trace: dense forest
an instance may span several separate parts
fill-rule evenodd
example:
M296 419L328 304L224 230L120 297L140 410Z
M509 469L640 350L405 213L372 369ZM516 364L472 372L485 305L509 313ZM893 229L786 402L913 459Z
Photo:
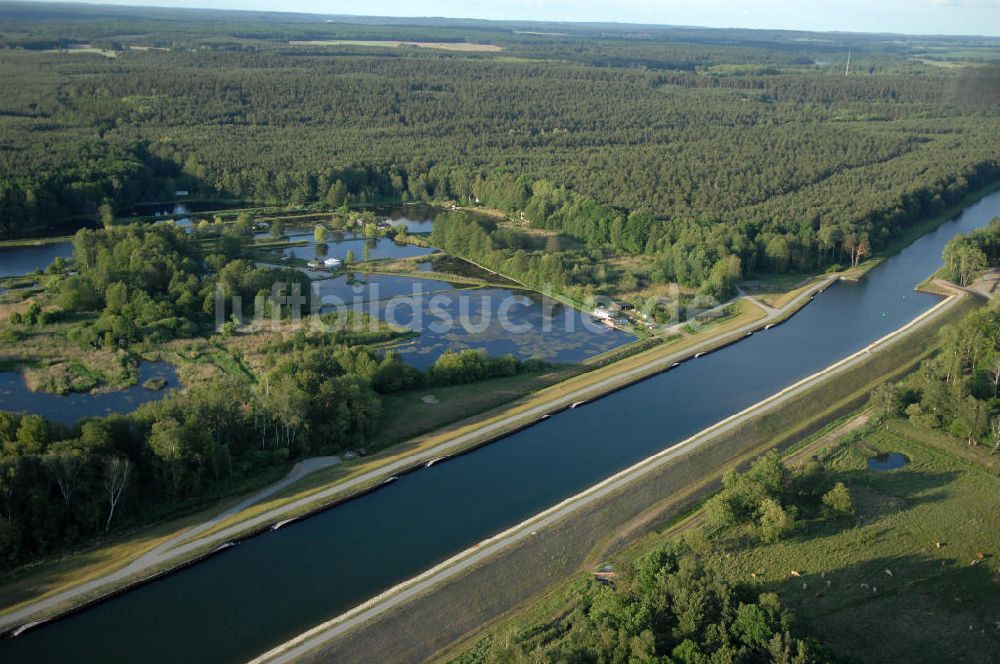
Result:
M677 282L724 295L730 288L725 273L803 272L852 263L880 250L916 220L939 212L1000 177L1000 138L996 128L1000 81L997 66L939 67L924 56L960 48L955 42L889 44L857 35L828 40L810 49L792 33L653 30L640 37L626 27L575 29L561 37L531 35L506 24L460 22L444 25L351 22L328 24L309 17L272 23L253 13L227 22L216 12L194 26L191 12L160 19L133 9L113 17L28 12L18 5L2 5L0 15L20 29L0 52L0 74L8 91L0 105L0 235L15 237L78 225L106 204L121 216L139 201L170 200L178 190L209 197L328 206L406 200L477 202L522 216L526 224L586 242L587 257L559 251L559 263L606 262L618 255L648 255L650 268L638 277L651 283ZM466 52L314 43L326 39L400 39L492 44L499 52ZM966 64L996 56L995 40L979 40L963 50ZM588 273L553 282L586 290ZM854 48L855 70L847 77L839 63ZM86 43L96 52L73 52Z

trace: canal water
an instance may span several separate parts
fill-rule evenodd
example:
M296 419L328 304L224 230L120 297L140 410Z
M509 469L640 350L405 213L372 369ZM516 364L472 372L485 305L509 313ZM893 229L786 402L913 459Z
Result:
M0 660L7 662L236 662L246 660L476 543L832 363L906 323L938 301L934 296L915 293L913 287L940 265L940 252L950 236L982 226L1000 212L999 193L989 196L872 271L860 284L841 283L831 288L789 322L576 409L569 410L472 453L404 477L382 489L281 530L249 540L205 562L0 645Z

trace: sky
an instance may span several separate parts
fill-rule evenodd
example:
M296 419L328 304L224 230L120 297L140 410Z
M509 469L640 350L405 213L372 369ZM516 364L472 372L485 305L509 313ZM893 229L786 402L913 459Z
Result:
M376 2L369 0L101 0L101 4L110 4L309 12L313 13L391 16L437 16L461 18L581 21L604 21L721 27L769 28L826 31L885 32L913 34L955 34L1000 36L1000 0L597 0L380 0Z

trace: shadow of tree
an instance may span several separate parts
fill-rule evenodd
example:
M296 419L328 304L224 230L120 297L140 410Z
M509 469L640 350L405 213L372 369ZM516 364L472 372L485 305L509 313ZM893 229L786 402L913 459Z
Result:
M853 515L841 517L825 517L822 504L819 498L799 498L793 502L800 511L802 523L788 538L794 541L805 541L816 537L827 536L848 529L875 523L889 515L911 509L919 505L943 501L949 496L946 487L960 475L955 471L929 472L925 470L906 470L898 469L889 473L866 470L831 472L826 475L825 486L830 487L837 482L843 482L851 493L856 511Z

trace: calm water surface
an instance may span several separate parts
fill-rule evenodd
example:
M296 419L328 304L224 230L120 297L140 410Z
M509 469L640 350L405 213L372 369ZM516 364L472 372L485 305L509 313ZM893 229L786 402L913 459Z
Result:
M993 194L872 271L861 284L838 283L787 323L574 410L569 410L473 453L412 474L380 490L282 530L242 543L220 556L61 621L0 644L0 660L7 662L235 662L245 660L363 601L378 592L684 438L870 343L932 306L938 298L914 292L913 287L940 265L940 250L951 236L983 225L1000 212L1000 194Z
M165 362L140 362L138 369L138 383L123 390L98 393L72 393L64 396L29 390L21 374L14 372L0 372L0 410L38 414L54 421L69 425L84 417L129 412L144 403L161 399L172 388L180 387L174 366ZM158 391L148 390L142 387L144 381L161 377L167 380L167 387Z
M559 363L576 363L635 340L632 334L592 322L585 314L535 293L497 288L474 288L425 296L413 301L402 300L381 303L378 309L380 318L420 332L420 336L395 349L410 364L419 368L429 368L444 352L471 349L483 349L495 356L510 354L523 360L533 358Z
M0 278L30 274L37 269L44 270L58 257L69 258L73 256L73 244L69 241L55 243L5 248L0 249Z

